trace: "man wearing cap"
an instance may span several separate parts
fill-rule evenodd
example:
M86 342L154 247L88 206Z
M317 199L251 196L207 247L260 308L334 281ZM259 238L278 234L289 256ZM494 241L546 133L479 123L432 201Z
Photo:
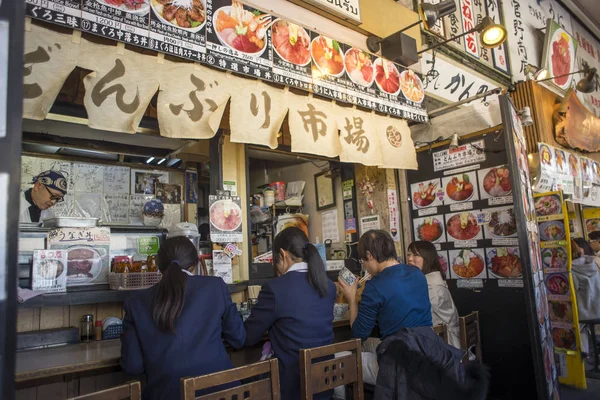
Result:
M32 181L33 187L21 193L20 206L20 223L40 222L40 218L43 210L47 210L52 207L57 203L63 201L67 191L67 181L63 174L56 171L48 170L35 177Z

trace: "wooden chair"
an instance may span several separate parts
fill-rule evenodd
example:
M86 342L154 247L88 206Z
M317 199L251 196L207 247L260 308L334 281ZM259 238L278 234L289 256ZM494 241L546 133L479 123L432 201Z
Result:
M343 385L351 385L352 389L353 400L364 400L362 369L361 344L360 339L353 339L353 340L316 348L300 350L301 399L306 400L313 400L313 395L327 391ZM352 354L325 361L313 361L345 351L350 351Z
M256 363L241 367L197 377L187 378L181 378L181 396L182 400L217 400L250 399L273 400L280 400L280 393L278 363L277 359L270 360ZM229 383L259 376L268 373L267 377L245 384L218 392L197 397L195 395L196 391L213 387L223 384Z
M72 398L70 400L141 400L141 386L139 381L131 382L131 383L100 391Z
M482 362L481 339L480 334L479 316L477 310L468 315L463 317L459 317L460 339L462 349L466 351L463 361L468 360L468 350L475 345L476 362Z
M439 324L435 326L433 326L433 331L443 339L445 343L448 343L448 332L447 325L445 324Z

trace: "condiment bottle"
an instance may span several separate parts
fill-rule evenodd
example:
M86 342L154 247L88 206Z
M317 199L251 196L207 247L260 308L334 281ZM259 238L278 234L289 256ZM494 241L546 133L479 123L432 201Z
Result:
M97 320L96 322L95 329L95 340L98 341L102 340L102 322L101 320Z
M93 340L94 334L94 326L93 315L87 314L82 317L80 334L80 338L82 342L88 342Z
M147 271L150 272L157 272L158 270L158 269L155 262L155 257L151 255L147 257L146 265L147 263Z

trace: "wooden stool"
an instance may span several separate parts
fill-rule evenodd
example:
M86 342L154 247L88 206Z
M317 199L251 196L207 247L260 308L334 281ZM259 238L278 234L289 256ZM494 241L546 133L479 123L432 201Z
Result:
M70 400L141 400L141 386L139 381L131 383L100 391L93 393L72 398Z
M300 350L301 386L301 399L308 400L313 400L313 395L327 391L332 390L336 387L344 385L352 385L353 400L364 400L362 369L361 344L360 339L354 339L349 341L316 348ZM351 351L352 354L329 360L312 363L316 359L331 356L344 351Z
M461 346L466 352L463 361L468 360L468 351L471 347L475 346L476 361L481 363L482 361L481 343L480 334L480 329L478 312L476 311L464 317L459 317L460 337Z
M184 400L220 400L245 399L280 400L279 375L277 358L270 360L198 377L186 378L181 378L181 398ZM264 374L269 374L266 378L214 393L196 397L195 392L199 390L205 389L228 383L259 376Z
M447 325L445 324L439 324L435 326L433 326L433 329L434 331L437 335L441 336L444 341L444 342L448 344L448 332Z

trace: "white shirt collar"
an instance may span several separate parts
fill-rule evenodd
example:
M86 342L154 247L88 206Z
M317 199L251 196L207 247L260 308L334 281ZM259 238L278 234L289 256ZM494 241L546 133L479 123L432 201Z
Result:
M286 274L293 271L298 272L307 272L308 270L308 264L305 262L299 262L301 263L296 263L291 266L290 267L286 272Z
M193 276L193 274L186 269L181 269L183 272L190 276Z

